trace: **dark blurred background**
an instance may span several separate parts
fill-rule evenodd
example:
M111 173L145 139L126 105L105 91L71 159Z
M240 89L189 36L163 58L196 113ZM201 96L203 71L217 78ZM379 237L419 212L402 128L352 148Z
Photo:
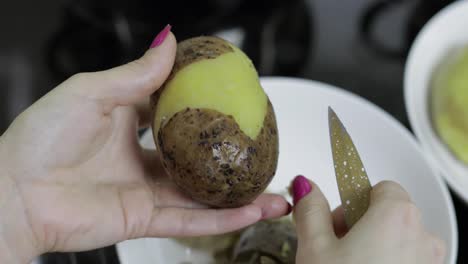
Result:
M275 75L299 77L327 82L351 91L370 100L387 111L410 129L404 107L402 80L405 60L413 39L428 19L453 0L288 0L206 0L202 1L108 0L49 0L35 1L17 0L0 3L0 123L0 131L4 131L17 114L55 86L76 72L101 70L130 61L143 54L156 34L168 23L173 24L173 31L179 40L198 35L219 35L238 45L250 56L262 76ZM42 257L41 263L85 263L108 264L119 263L113 246L103 249L78 253L50 254ZM468 221L468 207L453 195L457 211L460 235L459 263L468 263L467 253L462 251L467 246L468 232L462 224Z

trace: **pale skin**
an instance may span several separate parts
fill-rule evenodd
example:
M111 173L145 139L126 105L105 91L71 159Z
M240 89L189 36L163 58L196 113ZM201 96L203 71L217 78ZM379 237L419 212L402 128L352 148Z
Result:
M176 48L176 38L171 33L161 45L148 51L140 60L103 72L79 74L64 82L21 114L0 138L0 238L0 259L5 263L27 264L35 257L45 252L90 250L129 239L143 237L174 237L219 234L239 229L263 219L280 217L288 213L288 203L281 195L263 194L251 204L236 209L210 209L184 196L168 179L161 167L155 152L143 149L138 145L137 128L149 125L149 112L146 99L164 82L172 67ZM428 233L420 221L418 211L405 191L394 183L383 183L374 188L371 206L362 219L349 231L344 226L342 210L338 209L332 214L324 197L317 186L312 183L314 188L294 208L294 216L298 229L299 247L296 263L442 263L445 252L443 242ZM362 254L354 254L361 248L369 249Z
M294 215L298 236L298 248L296 259L298 264L334 264L349 263L370 264L374 263L385 264L443 264L445 260L446 251L444 242L432 234L424 227L419 210L412 201L408 193L398 184L394 182L385 181L377 184L371 192L371 202L368 210L358 222L349 230L346 226L341 206L332 213L325 197L317 185L312 182L312 191L298 202L294 209Z
M103 72L79 74L64 82L29 108L16 119L0 139L0 167L2 171L0 185L0 258L11 260L4 263L27 263L41 253L55 251L77 251L97 248L128 239L142 237L167 237L205 235L224 233L244 227L265 218L279 217L287 213L288 205L285 199L279 195L265 194L252 203L241 208L220 210L210 209L191 200L178 191L167 179L154 152L142 149L138 144L137 127L148 125L149 110L145 107L147 99L164 81L171 70L177 42L171 33L161 45L148 51L141 59L126 65Z

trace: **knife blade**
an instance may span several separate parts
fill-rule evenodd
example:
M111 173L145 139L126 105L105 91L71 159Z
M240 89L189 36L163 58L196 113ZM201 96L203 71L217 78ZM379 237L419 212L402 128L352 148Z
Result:
M334 167L338 187L345 218L346 225L350 228L358 221L367 210L370 199L370 192L372 188L365 169L358 152L351 138L346 129L336 114L330 106L328 109L328 117L330 138Z

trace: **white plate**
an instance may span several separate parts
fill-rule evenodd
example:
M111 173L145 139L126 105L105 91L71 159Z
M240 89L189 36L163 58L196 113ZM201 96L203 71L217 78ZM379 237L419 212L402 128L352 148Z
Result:
M420 32L417 37L411 48L406 64L404 80L405 100L407 111L411 125L422 145L430 160L435 164L451 187L464 201L468 203L468 167L459 162L449 151L441 141L434 131L432 127L428 110L430 79L435 66L446 56L448 52L460 45L468 45L468 1L458 1L443 9L428 22Z
M376 106L353 94L326 84L305 80L285 78L262 78L262 84L274 106L279 127L280 145L280 154L277 174L268 189L275 192L283 192L295 175L304 174L317 182L329 200L331 206L336 207L340 202L334 173L328 132L327 107L332 106L350 133L365 165L372 184L385 180L394 180L403 185L410 193L416 204L422 211L423 219L429 230L444 239L448 246L448 255L446 263L455 263L457 248L457 228L453 205L446 186L423 156L419 146L409 132L393 118ZM118 253L123 264L152 264L156 263L179 264L185 261L195 264L208 264L211 256L205 252L192 251L179 245L170 239L151 239L126 241L117 245ZM142 144L147 147L154 147L150 132L142 138Z

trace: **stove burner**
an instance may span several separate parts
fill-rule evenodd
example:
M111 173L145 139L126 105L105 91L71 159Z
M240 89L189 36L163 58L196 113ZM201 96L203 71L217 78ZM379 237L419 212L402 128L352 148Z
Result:
M155 33L168 22L172 24L179 41L194 36L211 34L239 27L245 34L241 47L253 61L261 75L298 75L308 57L311 44L311 30L309 10L303 0L294 0L287 2L276 0L271 1L261 0L252 1L242 0L219 1L211 0L203 4L188 2L182 3L187 7L181 9L178 1L170 1L156 8L151 0L138 0L140 5L130 4L125 1L120 1L109 9L102 2L86 1L70 1L66 7L63 26L50 40L47 50L49 68L58 81L62 81L75 73L83 71L97 71L123 64L143 54ZM148 10L165 10L164 14L157 13L150 14Z

